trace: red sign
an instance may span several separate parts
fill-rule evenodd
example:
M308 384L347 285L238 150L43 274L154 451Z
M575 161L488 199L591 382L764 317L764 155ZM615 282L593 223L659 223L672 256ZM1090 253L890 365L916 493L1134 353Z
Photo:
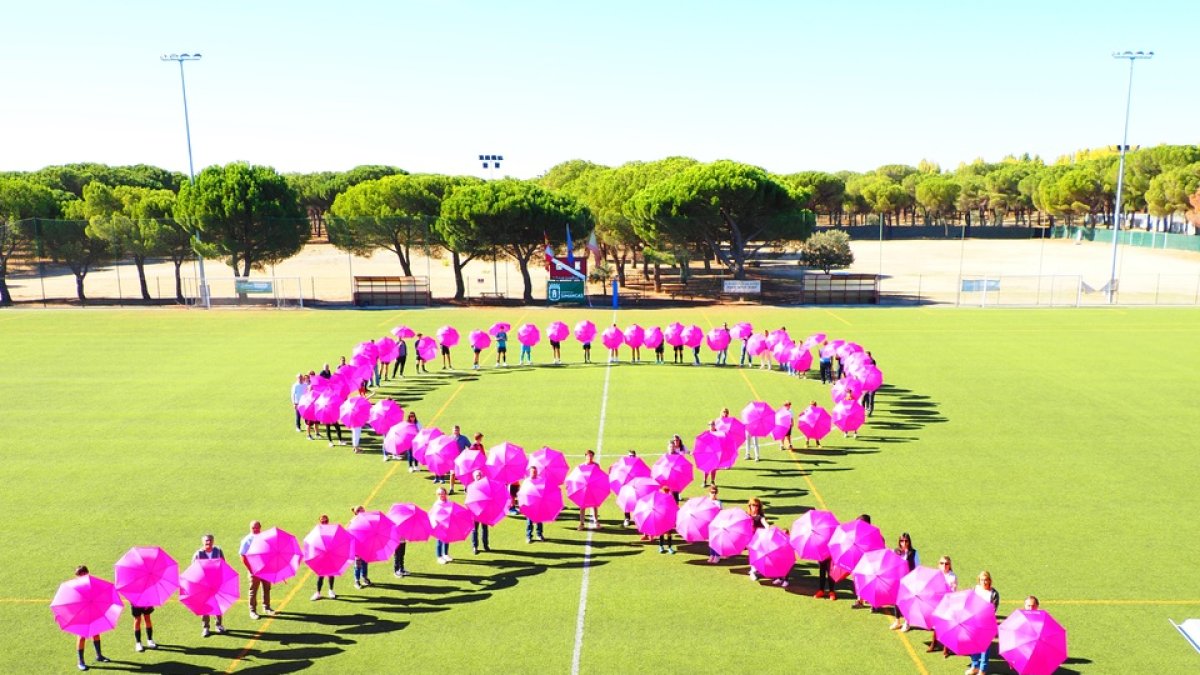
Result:
M559 257L557 256L553 259L559 263L549 265L550 280L586 280L587 276L587 256L581 256L576 257L573 265L568 264L566 257ZM572 273L573 270L578 273Z

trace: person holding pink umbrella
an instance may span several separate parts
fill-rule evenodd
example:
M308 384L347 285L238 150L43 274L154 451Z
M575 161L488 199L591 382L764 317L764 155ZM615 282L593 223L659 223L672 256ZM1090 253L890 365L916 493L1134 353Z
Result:
M254 540L261 532L261 523L256 520L250 522L250 533L243 538L239 548L239 554L243 563L246 568L250 578L249 585L249 615L252 620L256 620L260 618L257 612L257 599L260 586L262 590L264 614L271 615L275 613L271 606L271 592L272 584L268 581L253 574L247 555L250 547Z
M911 537L908 532L903 532L899 538L897 546L893 551L907 563L909 572L915 569L920 564L918 551L912 547ZM908 632L908 627L907 620L902 617L897 607L895 613L895 618L890 627L893 631L898 629L904 632Z
M945 581L950 592L957 592L957 576L952 567L952 561L950 556L943 556L939 559L938 568L942 574ZM930 653L937 651L938 647L938 642L935 635L931 640L927 652ZM942 649L944 657L948 658L950 654L949 648L943 647Z
M202 547L196 551L192 560L213 559L224 559L225 557L222 550L214 545L215 538L213 534L205 534L202 538ZM210 615L202 615L202 637L208 637L210 633ZM216 632L220 634L225 632L225 628L223 625L223 616L220 614L215 615Z
M585 451L585 457L583 465L595 465L595 454L593 450L589 449ZM580 506L579 511L579 521L578 530L583 530L585 526L585 520L588 509ZM598 507L591 507L592 515L592 523L593 529L599 529L598 511Z
M398 350L397 357L393 365L392 378L396 378L398 370L400 378L404 378L404 370L407 360L408 348L404 338L398 336L397 339Z
M993 588L991 574L986 570L982 570L978 577L978 582L974 590L976 595L989 602L998 609L1000 598L998 591ZM981 675L986 673L988 662L988 649L980 653L970 655L970 667L965 671L966 675Z
M435 553L437 561L441 564L449 563L453 560L449 553L449 542L445 542L440 539L435 539ZM436 499L439 503L448 501L448 495L445 488L439 487L436 491Z
M708 487L708 498L714 502L715 502L718 508L723 508L723 504L719 498L719 492L718 488L714 483ZM710 545L708 550L709 554L708 563L713 564L720 562L721 556L716 553Z
M84 660L84 653L87 636L77 636L76 645L76 650L78 659L77 668L81 671L85 671L90 670ZM91 636L96 656L96 661L104 664L112 661L103 655L101 647L101 639L99 635ZM76 568L75 573L75 577L83 577L91 575L87 565L81 565Z
M507 367L507 345L508 335L505 330L500 330L495 335L497 355L496 367Z
M754 530L762 529L768 526L769 522L767 521L761 500L756 497L752 497L748 502L746 510L751 518ZM757 581L759 577L752 566L749 572L749 576L752 581Z
M538 542L545 541L543 530L543 522L534 523L531 518L526 517L526 539L527 543L531 543L535 532ZM538 480L539 472L537 465L529 465L528 470L528 481Z
M372 585L368 575L368 563L361 557L356 554L354 560L354 583L356 588L360 589ZM362 504L352 508L352 514L356 516L365 513L365 508Z
M473 552L474 555L478 555L480 551L480 530L482 527L482 550L486 552L490 552L489 531L491 530L487 524L476 520L473 524L471 539ZM484 479L484 471L476 469L473 473L472 477L475 482Z
M411 446L407 453L408 470L411 474L419 469L419 463L415 455L415 450ZM418 431L421 429L416 413L410 410L407 415L406 419L406 423L415 425ZM386 449L385 456L386 458Z
M310 599L314 601L320 600L323 582L327 580L328 584L328 589L327 593L329 599L336 599L336 594L334 590L334 585L335 577L331 576L327 577L317 575L316 591ZM319 518L319 525L329 525L329 517L323 513Z

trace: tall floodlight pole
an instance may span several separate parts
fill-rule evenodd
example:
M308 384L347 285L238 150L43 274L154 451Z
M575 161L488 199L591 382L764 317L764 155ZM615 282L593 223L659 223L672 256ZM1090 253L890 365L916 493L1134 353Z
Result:
M1154 52L1133 51L1113 52L1112 57L1116 59L1129 59L1129 74L1123 139L1120 148L1120 155L1112 237L1112 255L1110 280L1108 286L1108 298L1109 304L1115 304L1117 296L1117 264L1118 242L1122 214L1123 180L1126 154L1128 147L1128 134L1132 87L1134 61L1141 59L1149 59L1153 57Z
M186 93L186 85L184 73L184 61L197 61L201 59L201 54L161 54L160 60L178 62L179 66L182 92L189 167L189 180L193 187L195 182L193 158L190 136L190 125ZM193 237L197 247L197 257L199 268L201 301L206 309L212 308L209 291L207 284L203 257L199 250L201 241L199 230L193 227Z

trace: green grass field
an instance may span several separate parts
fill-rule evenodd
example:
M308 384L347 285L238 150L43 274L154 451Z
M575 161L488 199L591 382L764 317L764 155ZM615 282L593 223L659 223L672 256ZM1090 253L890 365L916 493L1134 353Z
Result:
M742 320L803 336L817 330L859 342L874 352L888 383L859 439L830 435L825 451L789 453L765 446L763 460L722 474L726 506L761 496L769 517L786 527L805 509L825 505L844 520L868 511L889 542L908 530L926 565L949 553L965 588L984 567L992 572L1006 615L1030 592L1069 630L1071 672L1189 672L1200 659L1167 622L1200 616L1195 442L1200 429L1193 396L1200 351L1200 312L1193 310L730 309L618 312L618 324L664 325L674 319L702 326ZM0 501L9 527L0 552L0 672L65 672L73 670L73 639L56 628L47 605L56 588L82 562L109 579L113 562L132 545L162 545L185 566L202 533L211 531L232 559L251 518L304 536L321 512L345 523L354 504L386 509L393 501L433 502L430 475L306 439L294 431L287 392L298 369L316 369L402 322L427 332L449 323L464 332L499 320L611 324L613 312L530 309L498 311L0 311ZM274 590L278 618L251 623L243 600L227 615L228 635L200 639L199 621L175 601L154 614L159 651L134 654L131 618L103 637L110 670L141 672L571 672L586 541L569 508L540 545L524 543L523 521L514 518L493 529L493 553L473 557L466 543L453 546L454 564L436 565L431 542L407 549L411 578L393 579L388 563L372 565L373 588L356 592L348 575L338 581L339 600L309 601L315 581L305 573ZM800 563L787 590L748 581L744 556L710 567L700 546L666 557L620 528L621 515L610 499L593 542L579 671L962 673L967 659L925 653L929 632L889 632L889 617L814 598L816 566ZM469 370L469 349L456 348L457 370L386 383L382 390L430 424L486 433L488 446L507 439L531 450L546 444L576 456L599 445L604 467L630 447L655 456L674 432L690 440L725 405L737 411L751 399L829 402L822 385L755 369L581 364L574 340L563 345L568 366ZM534 347L535 361L549 361L549 346ZM607 375L606 424L598 423ZM995 657L992 672L1008 672Z

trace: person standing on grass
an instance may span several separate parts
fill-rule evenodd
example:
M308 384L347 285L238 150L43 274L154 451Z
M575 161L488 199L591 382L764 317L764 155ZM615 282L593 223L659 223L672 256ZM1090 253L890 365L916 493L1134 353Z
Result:
M407 453L408 471L411 473L416 472L419 468L419 463L415 456L415 451L411 446ZM406 421L407 423L415 425L419 433L421 427L415 412L410 410L407 416Z
M225 557L222 550L214 545L214 534L205 534L202 538L202 547L195 552L192 560L213 559L224 559ZM210 615L202 615L202 637L207 638L210 634ZM220 613L215 616L215 629L217 633L225 633L225 628L223 625L223 617Z
M508 336L507 332L502 330L495 335L497 355L496 356L496 367L507 367L507 344Z
M719 510L724 507L719 497L719 491L717 486L714 484L708 487L708 499L716 503ZM709 564L715 564L721 561L721 557L710 545L708 549L709 556L708 561Z
M997 609L1000 602L1000 596L997 590L993 588L991 574L986 570L982 570L979 575L974 591L977 596L989 602ZM988 655L989 648L980 653L970 655L970 667L965 671L967 675L981 675L986 673L988 662Z
M526 538L527 544L532 543L532 539L535 533L539 542L545 541L543 533L543 523L535 523L528 517L526 517ZM539 475L539 471L537 466L531 464L528 468L528 476L527 481L537 479Z
M662 364L665 362L664 355L665 346L664 341L660 339L660 340L654 349L655 359L656 364Z
M875 391L864 391L862 398L861 404L864 408L868 417L870 417L873 413L875 405ZM876 367L878 366L870 351L866 351L866 360L869 365Z
M715 467L712 472L703 472L703 486L706 487L710 486L716 487L716 480L717 470ZM714 433L718 432L715 419L709 422L709 431Z
M466 435L462 433L460 425L454 425L451 435L454 439L457 450L455 454L460 454L471 447L471 441ZM452 467L448 473L449 488L448 490L449 494L454 494L454 490L456 482L456 476ZM444 477L441 482L447 482Z
M249 575L249 615L252 620L260 619L257 610L257 596L261 586L263 597L263 613L267 615L275 614L271 607L271 590L272 586L270 582L253 574L247 556L250 547L255 539L261 532L261 523L255 520L250 522L250 532L243 539L239 548L239 555Z
M532 365L531 346L526 344L522 343L519 355L519 365Z
M681 364L684 362L683 353L683 347L682 343L677 345L673 345L673 364Z
M595 465L595 454L593 450L589 449L585 451L583 465ZM588 508L579 507L579 521L578 530L583 530L585 526L585 519ZM599 529L598 512L598 507L590 507L592 514L592 529Z
M395 577L399 578L410 575L405 566L406 540L400 539L393 554L393 568Z
M453 560L449 553L449 542L445 542L439 539L435 539L435 553L438 564L447 564ZM439 503L448 501L448 495L445 488L439 487L436 491L436 499Z
M741 339L742 343L739 361L739 367L745 367L749 363L752 367L752 358L749 354L748 349L749 336Z
M85 645L87 638L82 636L78 636L76 642L76 650L78 659L77 668L81 671L86 671L90 669L84 661L84 655ZM101 639L99 635L91 636L96 657L96 661L102 663L109 663L111 660L103 655L101 648ZM90 571L86 565L80 565L75 570L75 576L79 577L90 576Z
M676 551L673 545L673 540L674 530L669 530L658 537L659 551L660 554L669 554L674 555ZM671 494L677 503L679 499L678 493L673 493L667 486L663 486L660 490L664 493Z
M304 373L299 373L296 382L292 385L291 394L291 398L295 414L295 425L297 433L303 431L301 427L301 414L299 408L300 400L308 388Z
M561 364L561 341L551 340L549 341L552 351L553 363L557 365Z
M425 360L422 356L419 347L420 342L423 337L423 333L417 333L414 343L414 350L416 353L416 358L415 365L417 373L428 373Z
M938 568L942 575L950 592L957 592L957 576L952 567L952 562L950 556L943 556L939 559ZM938 642L935 634L931 639L927 652L928 654L938 650ZM949 658L950 652L947 647L942 648L944 658Z
M480 551L480 530L482 527L482 549L487 552L490 552L489 535L489 526L476 520L473 525L471 539L473 554L478 555ZM484 478L483 471L476 469L472 475L473 480L478 481Z
M440 343L440 351L442 359L442 370L453 370L450 347L444 343Z
M771 370L773 366L772 363L772 350L764 344L764 348L760 355L760 369ZM764 339L769 337L769 333L765 328L763 332Z
M591 363L591 342L583 342L582 345L583 355L584 359L583 363Z
M361 589L372 585L368 575L368 565L366 561L356 554L354 560L354 584L356 589ZM357 515L365 513L365 507L361 505L352 508L352 514Z
M396 377L398 370L400 378L404 378L404 370L407 359L408 349L406 342L403 338L397 338L398 348L398 355L393 367L392 378Z
M916 549L913 548L909 533L905 532L901 534L894 552L906 562L909 572L915 569L920 563L919 555ZM889 628L906 632L909 630L907 620L901 616L898 607L895 607L895 619Z
M328 586L327 597L330 599L336 599L336 594L334 590L334 585L335 577L331 576L325 577L317 576L316 592L310 597L311 601L320 601L323 582L327 580ZM329 525L329 517L323 513L319 518L319 525Z
M727 364L727 358L729 345L728 340L729 332L727 323L723 323L721 330L726 335L726 342L724 347L716 353L716 365L721 366Z
M792 432L794 425L794 420L791 414L792 403L785 400L781 408L789 412L789 420L791 420L788 425L785 434L781 440L781 449L785 448L789 451L793 451Z
M153 639L153 627L151 615L154 611L155 607L144 607L136 606L131 604L130 608L134 621L135 651L140 653L147 649L157 649L158 646ZM143 622L145 626L147 640L143 643L141 637Z
M821 384L833 384L832 363L832 355L827 352L828 341L824 341L819 350L819 363Z

